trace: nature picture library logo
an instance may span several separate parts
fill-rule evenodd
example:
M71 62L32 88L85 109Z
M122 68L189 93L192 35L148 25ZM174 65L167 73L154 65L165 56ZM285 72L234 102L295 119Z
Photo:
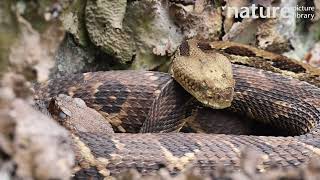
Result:
M294 7L266 7L254 4L250 5L252 6L247 7L224 7L225 10L227 8L227 16L230 17L234 16L236 18L243 18L241 19L250 18L275 18L279 17L284 18L289 18L293 16L297 18L304 19L314 19L315 15L315 7L298 6L298 5Z

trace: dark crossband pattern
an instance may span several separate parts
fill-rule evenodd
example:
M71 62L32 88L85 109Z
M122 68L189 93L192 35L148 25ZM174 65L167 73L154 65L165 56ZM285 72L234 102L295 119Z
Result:
M243 148L248 147L257 151L262 154L261 166L256 168L263 170L274 164L283 167L295 167L309 161L313 157L320 157L320 139L318 126L319 122L320 89L305 82L266 71L239 65L233 65L233 72L236 83L234 100L229 110L248 115L258 120L290 131L295 136L287 137L227 135L180 133L155 133L174 131L180 128L184 119L193 107L189 104L192 99L168 74L156 72L140 71L115 71L88 73L81 75L72 75L49 81L46 85L37 88L38 98L45 98L64 93L74 97L80 97L91 107L103 114L111 123L115 129L127 129L127 132L150 132L137 134L125 133L104 133L92 131L73 131L74 144L78 149L78 166L77 177L100 177L117 174L131 168L135 168L145 175L166 166L173 175L189 167L197 167L204 172L210 171L221 165L230 166L236 169L240 164L240 153ZM94 123L85 123L84 128L89 125Z

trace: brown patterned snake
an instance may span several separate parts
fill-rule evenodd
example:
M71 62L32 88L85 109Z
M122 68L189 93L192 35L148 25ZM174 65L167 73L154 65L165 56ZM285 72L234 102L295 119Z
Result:
M61 97L56 99L59 109L54 116L60 117L62 124L72 132L77 154L77 160L76 177L103 177L117 174L129 168L135 168L145 175L166 166L172 174L185 170L188 167L197 167L205 172L215 169L219 164L235 168L239 167L240 151L243 147L248 147L264 154L258 169L262 170L276 164L282 167L295 167L309 161L311 157L320 157L320 136L319 132L320 108L320 89L316 86L318 82L318 75L307 66L296 63L287 64L285 58L271 54L273 58L264 51L236 44L199 43L197 47L189 47L206 53L211 49L216 49L234 62L232 68L235 81L234 94L232 105L229 110L248 115L252 117L289 131L297 136L284 137L204 134L182 133L172 132L180 128L184 123L184 119L193 106L190 102L192 98L187 92L166 73L141 71L118 71L98 72L73 75L52 80L38 88L37 92L38 98L52 97L58 94L66 94L83 99L89 107L96 109L112 124L115 129L129 133L115 133L106 125L87 116L91 110L87 110L83 102L78 102L76 106L71 104L72 99L65 100ZM261 67L270 71L255 68L262 64L265 65ZM219 96L213 96L209 93L212 98L222 98ZM80 113L79 108L88 113ZM223 97L229 97L227 92ZM136 133L138 132L153 132L151 133ZM157 132L170 132L172 133L155 133Z

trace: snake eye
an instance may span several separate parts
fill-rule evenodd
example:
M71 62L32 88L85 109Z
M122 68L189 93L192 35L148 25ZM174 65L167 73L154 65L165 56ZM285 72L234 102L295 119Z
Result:
M59 119L61 120L65 120L69 117L71 117L72 113L71 115L71 111L65 108L59 108L59 110L57 114Z
M63 120L64 120L68 117L67 116L63 111L60 111L59 114L59 118Z

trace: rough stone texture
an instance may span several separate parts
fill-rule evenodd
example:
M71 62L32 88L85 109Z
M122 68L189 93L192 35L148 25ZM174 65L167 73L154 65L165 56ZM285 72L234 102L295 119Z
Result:
M0 27L1 25L0 32L0 72L4 71L8 64L9 64L8 59L10 47L15 41L17 35L19 31L17 28L18 27L18 23L13 11L12 12L11 8L13 4L10 0L4 0L0 2Z
M121 1L109 1L111 2L98 1L95 3L92 1L88 1L86 9L86 25L91 39L96 46L101 47L103 51L118 58L121 63L127 63L134 59L135 60L132 66L133 69L151 69L162 64L164 58L158 57L159 56L171 55L176 49L182 41L183 37L179 30L170 19L166 4L159 1L151 0L144 0L142 1L136 1L128 4L126 14L121 10L117 11L113 6L126 8L126 4ZM113 10L111 13L109 9Z
M94 55L90 51L78 46L77 45L73 40L73 38L69 35L67 35L61 44L57 52L56 57L56 64L54 68L53 69L51 76L58 76L62 74L68 74L80 72L86 67L88 63L90 63L94 61Z
M297 19L297 25L295 35L294 37L290 39L291 43L293 47L293 50L286 53L284 54L287 56L297 59L308 61L309 56L310 55L314 53L310 51L314 48L314 45L320 41L320 22L317 18L319 10L319 1L317 0L312 1L299 1L301 7L303 5L308 7L312 7L314 1L314 3L316 10L315 12L314 12L316 16L314 20L306 19ZM312 65L316 65L317 64L314 60L310 60L312 61L309 61ZM312 12L307 12L310 13L314 13Z
M26 21L36 13L43 13L44 9L37 11L29 7L32 2L18 1L20 2L5 0L0 3L0 45L0 60L1 62L0 71L11 69L13 71L24 74L28 80L39 78L36 80L42 81L46 80L49 73L49 69L54 65L53 59L55 51L63 36L64 32L58 21L53 20L48 23L44 23L43 21L37 22L41 24L41 28L35 22L36 18L32 19L32 21ZM38 5L42 7L43 1ZM37 29L36 28L42 29L41 31ZM29 12L34 10L33 13ZM41 14L41 16L45 14Z
M224 8L224 14L225 18L224 25L225 34L222 40L230 41L234 41L246 44L256 45L260 48L271 51L281 53L291 50L292 45L290 41L295 35L296 26L295 13L294 11L289 12L292 16L286 19L279 17L272 19L273 18L264 19L260 18L256 19L250 18L243 19L236 22L234 18L234 11L230 11L229 7L234 8L238 8L240 13L240 7L249 7L253 4L257 5L255 6L261 5L267 7L295 7L297 3L297 0L290 1L290 0L275 1L271 0L262 1L258 0L252 1L247 1L231 0L227 2Z
M129 5L125 19L125 22L132 31L133 35L132 36L136 46L136 56L132 66L133 69L146 69L153 68L162 64L168 60L167 55L172 55L180 44L183 38L183 36L178 28L174 24L170 18L167 5L159 1L149 0L145 0L143 1L136 1Z
M241 21L243 22L238 22L234 23L228 32L228 33L225 34L222 39L224 41L228 41L241 42L246 44L250 44L254 45L254 44L256 41L256 34L258 27L258 20L250 19L245 19Z
M176 2L174 4L173 2L166 4L165 1L150 1L135 2L129 5L129 6L125 20L134 33L134 37L137 47L137 52L135 60L132 66L135 69L149 69L169 61L165 56L171 56L175 51L185 37L190 38L194 36L199 36L200 39L213 40L217 40L221 32L222 22L221 11L205 0L201 0L187 3L189 5L183 5ZM140 18L144 16L146 10L151 17Z
M290 14L290 18L286 18L279 16L275 19L267 19L266 22L262 22L259 26L257 34L257 43L260 48L271 51L281 53L288 51L289 51L292 45L290 41L295 35L296 25L295 11L291 10L292 11L288 12ZM275 6L283 8L286 7L295 7L299 1L295 0L282 0L280 4L275 4Z
M64 33L60 28L59 22L52 21L45 25L41 23L41 27L36 25L37 18L33 18L31 23L25 19L32 17L30 11L29 6L24 3L32 3L32 2L4 0L0 2L0 25L0 51L5 50L5 54L0 52L1 56L6 58L1 68L8 70L11 73L5 73L1 79L0 84L0 179L67 179L71 174L71 168L74 162L73 154L67 131L56 123L49 117L37 111L31 106L32 102L32 96L31 83L26 80L43 80L47 78L50 65L53 65L53 55L59 42ZM40 13L43 20L42 14L45 10L41 0L40 6L44 8L35 12ZM54 13L49 17L54 17ZM37 26L37 31L34 26Z
M92 41L95 46L100 47L95 50L101 49L105 53L117 58L120 64L128 66L132 69L159 69L167 71L168 67L169 58L175 51L185 37L192 37L197 35L204 39L215 40L219 39L222 27L221 8L216 9L212 3L206 0L192 1L186 3L180 2L152 0L132 1L113 1L99 0L101 1L88 0L85 9L85 13L81 12L83 5L86 0L77 0L72 3L62 16L62 20L70 33L74 35L78 44L86 47L85 41ZM88 31L89 39L85 38L85 31Z
M174 22L181 30L185 36L189 38L195 36L199 36L200 39L211 40L218 40L221 35L222 27L222 11L221 7L216 4L210 4L210 2L205 0L194 1L194 5L184 6L180 4L172 4L169 8L170 15Z
M12 105L13 107L12 111L10 112L16 121L17 125L15 131L15 141L13 144L15 151L13 160L18 164L17 174L21 177L40 179L68 179L71 174L71 169L73 165L74 157L68 135L68 132L64 129L56 124L53 120L42 114L36 111L26 103L21 100L15 100Z
M306 56L305 61L310 64L316 67L320 67L320 42L314 45L314 46Z
M301 40L301 36L296 34L296 20L293 16L294 12L289 12L293 17L285 19L279 17L275 19L250 19L236 20L231 17L227 17L226 7L238 7L249 6L253 3L268 7L292 7L297 4L297 0L292 1L284 0L280 1L272 0L263 1L259 0L249 1L229 0L224 6L216 1L201 0L195 1L176 0L164 1L157 0L125 1L88 0L84 13L82 13L86 0L77 0L72 3L70 7L66 10L62 19L70 33L74 35L77 43L83 46L88 46L83 42L88 42L92 41L94 45L99 47L95 51L102 49L104 53L116 57L118 62L124 67L134 69L162 70L167 72L168 66L169 58L181 42L183 38L197 36L201 39L210 40L219 40L224 33L223 40L234 41L257 46L264 49L275 52L282 53L289 51L293 46L297 51L301 51L297 57L301 59L308 48ZM111 64L109 59L99 59ZM88 31L90 36L85 38L86 31ZM85 50L84 53L91 54Z
M258 27L257 38L257 45L258 47L272 52L279 53L287 52L287 51L291 50L291 44L290 40L294 37L295 24L295 20L293 18L291 24L286 24L283 22L290 22L290 20L286 21L278 19L270 19L265 22L261 23Z
M31 105L32 100L30 97L30 83L26 82L23 76L12 73L7 73L1 81L0 96L0 179L69 179L74 161L74 155L71 148L71 143L68 132L48 116L36 111Z
M55 51L64 33L53 25L41 34L38 31L34 30L28 22L21 18L19 18L20 33L16 42L10 48L10 52L9 59L11 64L17 72L25 74L29 78L27 79L32 79L36 77L38 81L44 81L48 79L49 73L50 68L54 66L54 57ZM52 38L54 34L54 38Z
M237 8L239 11L240 13L240 8L243 7L249 6L250 5L250 1L248 0L230 0L228 1L227 1L225 6L223 8L223 14L225 18L223 26L224 26L224 31L227 33L231 30L232 26L236 23L235 20L234 15L235 17L235 12L228 8Z
M316 21L320 20L320 1L318 0L314 0L316 10L315 13L315 17L314 21Z
M50 78L62 76L60 75L72 74L91 71L104 71L112 69L123 69L127 67L126 65L122 66L112 57L105 54L100 51L96 51L97 48L91 44L87 47L78 46L71 34L67 34L64 39L61 43L59 47L55 57L56 63L54 67L51 71Z
M135 47L131 37L128 31L127 27L122 24L123 19L127 3L126 0L110 0L97 0L99 1L92 0L88 0L86 7L86 26L91 40L96 46L101 48L105 52L118 58L123 63L125 63L132 60L134 53Z
M169 8L164 4L162 4L158 1L153 1L147 0L144 2L134 2L128 7L127 14L125 21L134 34L134 39L138 47L138 49L142 48L144 50L137 50L142 52L140 53L146 53L146 51L152 52L156 55L163 56L167 54L172 54L180 44L183 38L177 27L174 25L169 16L167 8ZM144 14L148 14L148 16L143 16Z
M86 1L88 0L74 0L63 13L60 18L66 31L67 31L73 35L78 44L82 45L83 46L88 46L89 40L88 34L86 30L85 21L85 13Z

